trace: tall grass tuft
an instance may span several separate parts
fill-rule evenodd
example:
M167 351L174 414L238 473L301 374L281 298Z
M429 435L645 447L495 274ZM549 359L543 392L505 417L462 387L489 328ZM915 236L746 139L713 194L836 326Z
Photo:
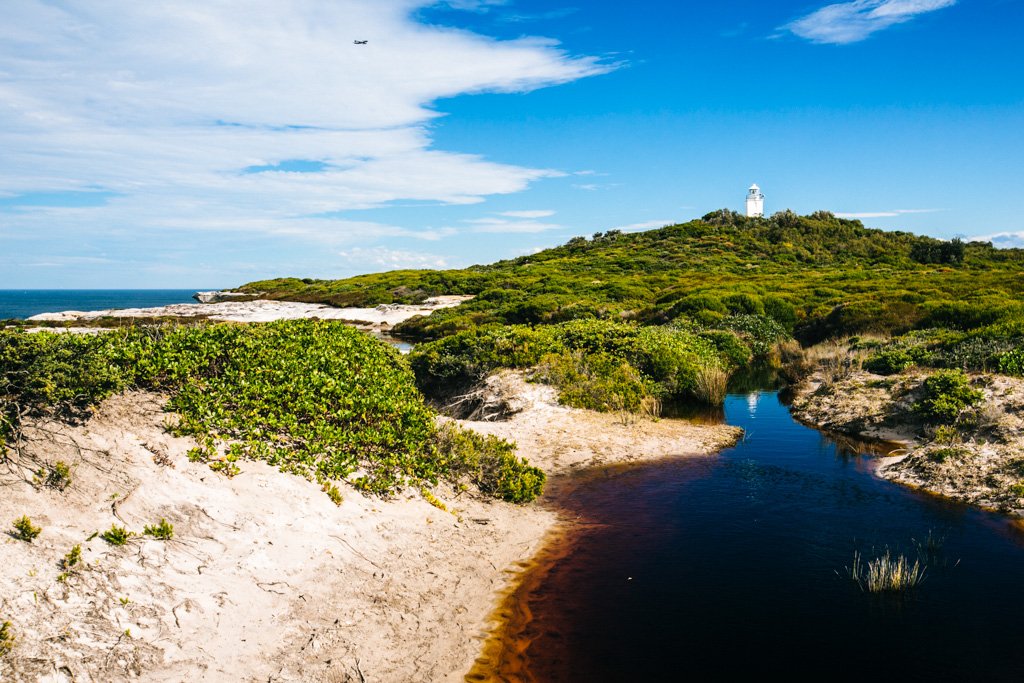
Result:
M717 365L707 365L696 369L694 394L701 401L714 406L721 405L726 397L729 374Z
M854 553L853 566L850 570L850 576L864 590L871 593L898 592L910 590L918 586L924 581L926 574L926 567L918 560L911 561L906 555L893 555L888 548L883 555L865 563L859 551Z

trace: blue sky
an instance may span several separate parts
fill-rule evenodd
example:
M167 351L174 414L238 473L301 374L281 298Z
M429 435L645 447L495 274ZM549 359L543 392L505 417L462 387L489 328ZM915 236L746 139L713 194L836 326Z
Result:
M745 188L756 181L767 195L766 211L828 209L882 227L940 236L984 237L1005 245L1024 245L1020 195L1024 187L1024 54L1018 40L1024 6L1019 0L856 0L852 2L540 2L532 0L267 0L239 3L11 0L0 7L0 287L213 287L273 276L336 277L400 267L454 267L512 257L611 227L638 230L691 219L723 206L741 210Z

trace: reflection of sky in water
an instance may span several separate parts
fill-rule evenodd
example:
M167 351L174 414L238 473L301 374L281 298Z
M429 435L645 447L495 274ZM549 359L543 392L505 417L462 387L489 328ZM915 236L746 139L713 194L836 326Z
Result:
M730 393L724 407L728 423L747 429L747 438L715 457L676 460L580 486L568 504L573 513L593 522L567 557L544 580L532 608L528 655L537 680L596 683L648 680L680 680L680 661L702 680L761 680L774 673L792 679L861 680L868 671L884 671L886 680L1022 681L1024 650L1019 647L1019 620L1024 598L1024 546L1008 532L1005 519L896 486L869 475L862 445L853 440L836 441L795 421L775 392ZM918 592L903 597L866 595L845 574L856 550L871 559L887 548L917 559L916 541L931 534L944 538L936 556L928 558L928 577ZM867 633L877 645L856 648L859 672L840 668Z

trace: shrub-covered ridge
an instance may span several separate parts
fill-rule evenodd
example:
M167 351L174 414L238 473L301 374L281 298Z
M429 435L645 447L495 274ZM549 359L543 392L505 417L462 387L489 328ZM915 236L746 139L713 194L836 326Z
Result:
M259 459L321 482L348 479L360 488L386 495L407 484L470 478L484 490L509 499L528 500L539 494L544 474L511 455L509 449L490 443L459 451L460 443L439 433L432 413L416 388L411 371L394 348L342 324L319 321L286 321L264 324L130 329L93 336L9 331L0 333L0 438L14 442L22 418L47 414L66 419L81 418L101 399L130 388L156 389L169 393L168 408L179 415L175 431L197 437L201 446L190 455L230 474L239 458ZM524 494L514 485L519 477L527 481Z

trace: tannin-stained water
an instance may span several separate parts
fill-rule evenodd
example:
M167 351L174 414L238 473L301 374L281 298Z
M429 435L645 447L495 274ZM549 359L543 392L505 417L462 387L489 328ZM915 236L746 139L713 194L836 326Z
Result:
M724 419L747 430L745 441L715 457L674 459L657 465L589 477L585 485L569 487L561 502L584 523L573 533L554 542L506 606L512 622L468 680L563 682L718 680L756 680L773 675L794 679L847 680L1024 681L1024 537L1010 520L882 481L871 474L872 460L793 420L775 391L728 396ZM847 574L856 550L869 559L888 548L925 561L927 577L919 588L900 594L866 594Z

